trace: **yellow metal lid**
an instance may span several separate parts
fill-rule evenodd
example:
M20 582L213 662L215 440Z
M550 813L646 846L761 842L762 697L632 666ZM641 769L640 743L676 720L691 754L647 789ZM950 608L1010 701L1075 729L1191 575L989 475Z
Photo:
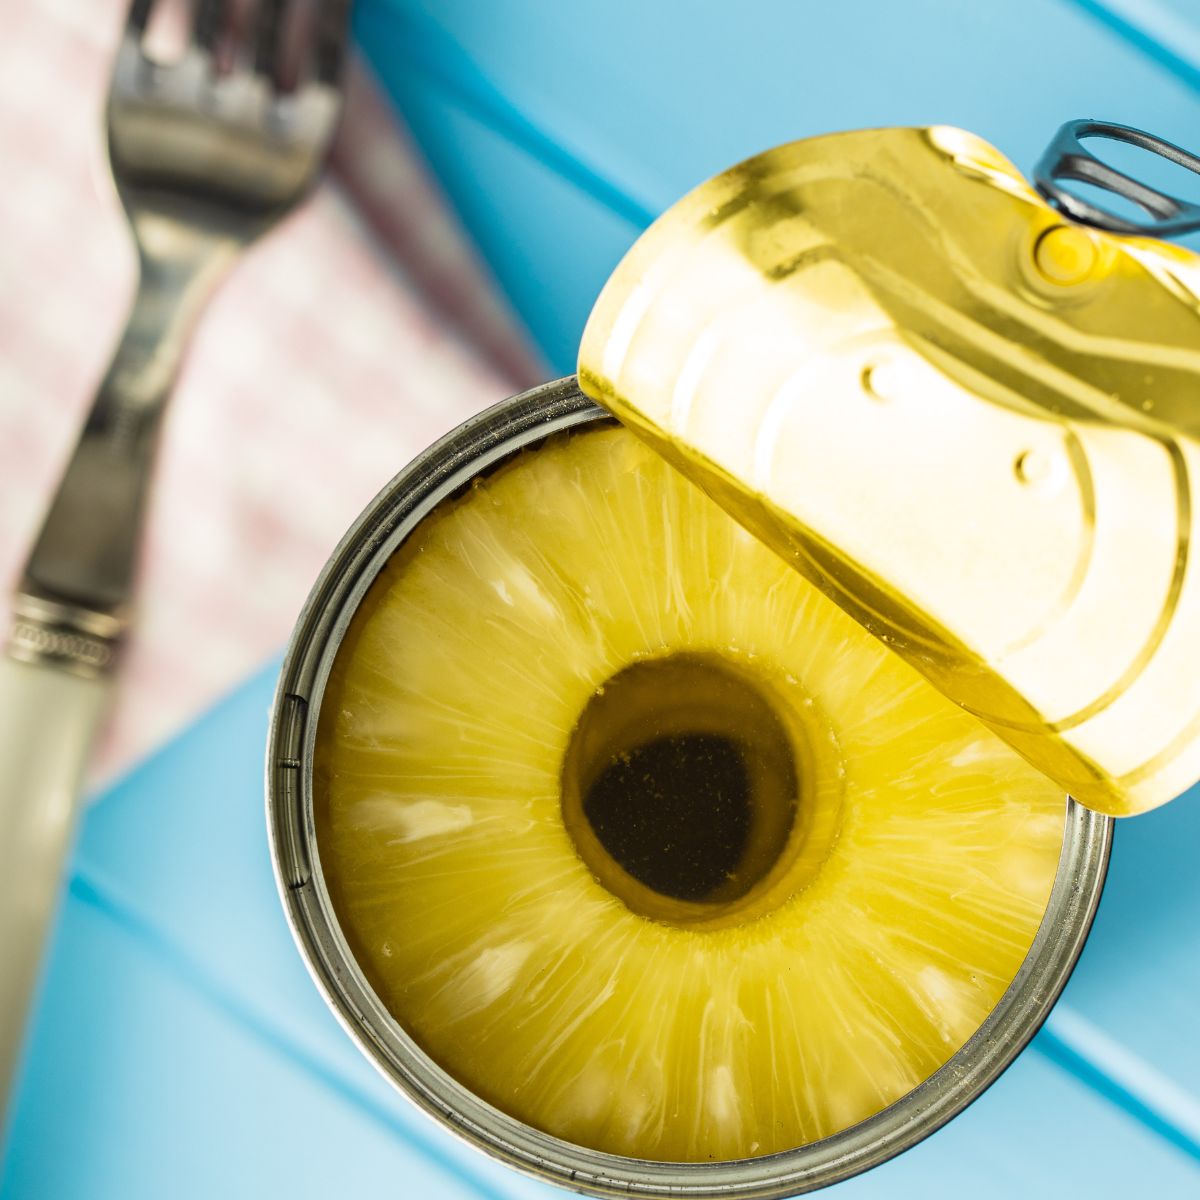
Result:
M1076 224L1048 205L995 148L959 129L938 127L840 133L772 149L703 184L659 219L634 246L603 290L583 335L580 384L852 615L1085 805L1120 816L1160 805L1200 778L1200 571L1188 557L1195 521L1191 491L1200 456L1200 257L1152 238L1119 236Z

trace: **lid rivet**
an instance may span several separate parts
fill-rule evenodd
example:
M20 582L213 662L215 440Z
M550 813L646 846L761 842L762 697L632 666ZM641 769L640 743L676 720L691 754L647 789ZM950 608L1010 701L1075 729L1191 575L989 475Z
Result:
M1056 225L1047 230L1038 238L1033 251L1034 263L1041 277L1048 282L1060 286L1071 286L1082 282L1094 271L1098 258L1097 248L1093 238L1087 230L1078 226Z

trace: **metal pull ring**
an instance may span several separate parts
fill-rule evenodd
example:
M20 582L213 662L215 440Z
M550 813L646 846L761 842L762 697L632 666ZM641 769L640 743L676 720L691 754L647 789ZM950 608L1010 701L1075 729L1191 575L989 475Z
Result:
M1101 161L1081 144L1083 138L1096 137L1132 145L1200 174L1200 157L1141 129L1107 122L1083 119L1063 124L1033 170L1035 187L1051 204L1073 220L1111 232L1166 238L1200 231L1200 205L1183 200L1156 189ZM1143 221L1121 217L1061 187L1061 180L1082 182L1097 187L1140 206L1152 219Z

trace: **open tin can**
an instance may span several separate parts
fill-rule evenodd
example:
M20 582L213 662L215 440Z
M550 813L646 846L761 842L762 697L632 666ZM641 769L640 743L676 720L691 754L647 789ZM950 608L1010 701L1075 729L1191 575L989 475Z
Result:
M338 922L318 850L314 812L314 745L325 688L339 646L374 579L403 542L440 503L549 436L613 419L568 378L527 391L468 421L417 458L378 495L337 548L308 599L289 645L273 709L267 763L267 812L273 862L288 919L307 966L330 1007L366 1056L399 1091L447 1129L489 1155L531 1176L594 1196L783 1198L832 1184L885 1161L929 1135L973 1101L1005 1070L1042 1024L1072 972L1096 913L1110 854L1113 820L1064 798L1065 833L1053 887L1039 931L1015 978L986 1020L940 1070L874 1116L825 1139L769 1156L727 1161L671 1163L630 1158L574 1145L515 1119L476 1096L433 1061L381 1003Z

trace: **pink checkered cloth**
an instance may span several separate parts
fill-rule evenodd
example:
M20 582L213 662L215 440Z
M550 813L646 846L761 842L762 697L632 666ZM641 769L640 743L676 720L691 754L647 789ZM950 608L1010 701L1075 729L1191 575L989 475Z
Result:
M466 416L543 376L413 155L412 146L361 69L351 72L346 114L330 177L304 209L244 257L204 318L170 406L145 542L137 623L122 664L115 707L93 763L92 785L100 784L142 757L281 647L315 576L343 531L378 489L415 453ZM0 508L0 582L15 579L91 399L132 294L134 265L106 168L100 122L111 62L127 0L41 0L7 7L0 47Z

